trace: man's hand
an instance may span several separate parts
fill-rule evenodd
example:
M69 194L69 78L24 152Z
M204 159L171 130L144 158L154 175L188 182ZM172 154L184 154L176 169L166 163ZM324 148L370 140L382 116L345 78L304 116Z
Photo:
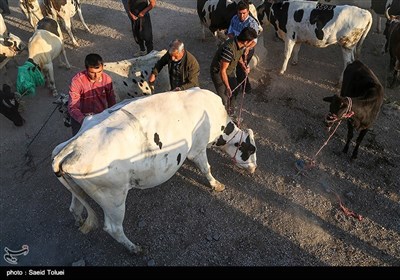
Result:
M135 21L139 18L136 16L131 12L129 12L129 14L132 20Z
M140 18L144 17L145 13L143 13L143 11L139 13L138 16Z
M230 88L226 88L226 92L225 92L229 99L230 98L232 97L232 90Z
M148 81L150 83L154 83L156 78L156 77L153 73L151 74L150 75Z

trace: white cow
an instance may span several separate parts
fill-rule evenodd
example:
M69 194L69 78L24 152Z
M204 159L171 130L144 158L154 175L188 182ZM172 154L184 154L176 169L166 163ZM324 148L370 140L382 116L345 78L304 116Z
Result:
M360 55L361 47L372 25L372 14L367 10L352 6L338 6L326 5L310 1L288 1L272 3L265 1L264 4L258 7L258 16L261 21L265 15L270 23L273 25L279 37L285 41L285 46L284 61L279 74L283 74L287 69L287 65L293 50L293 59L292 64L296 65L298 62L298 53L303 42L316 47L323 48L333 44L337 44L341 46L344 62L343 72L340 76L340 84L342 79L343 73L347 65Z
M59 57L60 63L64 64L59 56L62 51L65 60L65 64L68 69L70 69L70 64L67 58L64 46L62 33L58 24L56 21L50 18L43 18L38 23L38 27L30 39L28 45L29 56L28 61L38 67L39 69L33 69L36 71L41 70L46 78L53 96L57 96L58 94L55 84L53 65L53 59ZM17 85L17 89L20 94L24 94L26 92L32 92L31 88L33 91L35 87L30 87L31 83L26 82L30 75L35 75L34 71L30 71L26 71L26 67L23 66L18 69Z
M89 28L86 24L83 17L79 0L71 0L67 1L63 0L20 0L20 8L27 18L32 26L32 27L36 28L37 22L45 16L50 17L56 20L60 17L63 20L65 27L75 46L78 47L79 45L72 33L71 26L71 19L77 12L82 23L89 33L91 32Z
M9 60L17 55L26 47L25 45L20 38L8 32L2 15L0 13L0 70L7 64Z
M153 93L169 91L170 87L169 76L167 67L164 67L157 77L154 87L148 83L148 78L151 73L152 69L156 63L166 52L166 50L159 51L153 50L152 52L144 56L116 62L106 62L104 65L104 71L112 77L115 94L116 92L117 101L129 98L145 95L149 95Z
M96 214L84 198L84 192L100 205L104 212L104 230L133 253L140 252L140 247L131 242L125 235L123 228L123 221L125 213L125 203L128 191L133 188L144 189L157 186L165 182L173 176L187 158L193 161L207 178L212 188L217 191L222 191L225 187L211 175L206 150L208 146L215 146L223 150L235 161L236 165L253 173L256 168L256 148L252 130L241 130L232 122L225 109L219 96L210 91L197 88L193 88L185 91L173 91L121 102L97 115L85 118L82 127L76 136L56 147L52 154L52 164L53 170L60 181L73 194L70 209L77 222L82 222L82 212L85 207L89 216L79 230L86 234L98 224Z

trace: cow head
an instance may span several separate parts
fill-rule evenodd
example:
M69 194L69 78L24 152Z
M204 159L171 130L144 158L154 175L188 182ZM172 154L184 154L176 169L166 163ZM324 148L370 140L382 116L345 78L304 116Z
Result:
M232 159L238 167L245 169L253 174L257 166L256 161L256 148L253 131L251 129L247 129L246 131L239 129L233 121L229 121L226 126L222 128L224 132L217 139L214 145L224 150Z
M352 102L351 98L347 97L341 97L337 95L333 95L333 96L323 98L323 101L329 102L330 104L329 112L325 119L325 123L328 128L329 131L331 127L332 127L332 125L338 121L352 117L355 114L352 110Z
M262 26L264 17L265 15L267 19L269 23L270 23L274 26L275 30L278 30L278 26L276 24L276 20L275 13L273 7L275 5L277 5L281 6L283 4L280 2L275 2L277 1L271 0L266 0L260 4L257 8L257 16L258 20Z
M19 108L19 104L15 97L15 94L11 92L11 88L7 85L3 83L3 88L0 92L0 113L2 114L9 119L17 126L22 126L24 122L24 120L20 114L18 110Z

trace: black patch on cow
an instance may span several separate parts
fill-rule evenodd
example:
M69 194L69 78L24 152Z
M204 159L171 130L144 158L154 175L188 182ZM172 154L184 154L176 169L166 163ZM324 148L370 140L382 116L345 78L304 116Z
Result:
M241 158L243 161L247 161L251 155L255 153L256 151L256 149L254 145L252 143L251 145L250 136L248 136L245 141L241 143L239 149L241 152ZM235 144L235 146L238 146L238 144Z
M150 89L146 86L145 89L148 90Z
M181 153L179 153L177 157L177 165L179 165L181 161Z
M137 81L134 79L132 79L132 82L135 84L137 84Z
M44 19L39 20L39 21L37 24L37 29L45 30L50 32L54 34L58 37L60 37L60 35L58 32L58 23L54 19L47 17L42 18Z
M216 143L216 146L224 146L227 142L224 140L222 134L218 139Z
M154 135L154 142L158 145L161 150L162 148L162 141L161 143L160 138L158 134L156 132Z
M233 123L234 122L229 122L224 130L224 132L226 135L230 135L234 130L235 126Z
M294 12L294 19L295 21L300 23L302 20L304 14L304 10L302 9L300 10L298 10Z
M310 14L310 24L314 24L316 25L315 32L316 36L319 40L323 40L324 36L324 34L323 30L322 30L329 21L333 19L334 15L334 8L337 6L331 6L321 4L317 4L315 9L312 10ZM326 6L330 7L326 9Z
M269 15L269 20L274 26L277 31L277 26L275 25L275 21L278 20L279 25L279 29L280 29L285 33L287 33L287 28L286 28L288 20L288 11L290 3L291 2L286 2L282 3L276 3L272 5L272 10L273 8L274 13Z
M123 83L125 86L129 86L128 85L124 80Z
M296 32L293 32L292 37L293 40L297 39L296 38Z
M232 17L236 14L237 10L237 3L235 2L231 3L227 5L226 1L216 1L218 2L214 10L210 4L207 8L207 11L203 11L204 5L209 1L205 0L197 0L197 12L200 19L205 25L206 21L206 17L208 14L209 18L210 24L209 28L212 33L218 30L228 29Z
M221 126L221 130L222 132L225 128L225 126Z
M139 84L140 87L143 87L143 83L141 81Z

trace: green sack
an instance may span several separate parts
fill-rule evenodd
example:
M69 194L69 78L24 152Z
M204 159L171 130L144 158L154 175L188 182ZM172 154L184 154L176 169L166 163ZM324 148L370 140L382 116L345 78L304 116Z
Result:
M35 88L38 86L43 86L45 82L44 77L38 66L27 60L23 65L18 67L17 84L16 83L17 92L23 95L36 95Z

